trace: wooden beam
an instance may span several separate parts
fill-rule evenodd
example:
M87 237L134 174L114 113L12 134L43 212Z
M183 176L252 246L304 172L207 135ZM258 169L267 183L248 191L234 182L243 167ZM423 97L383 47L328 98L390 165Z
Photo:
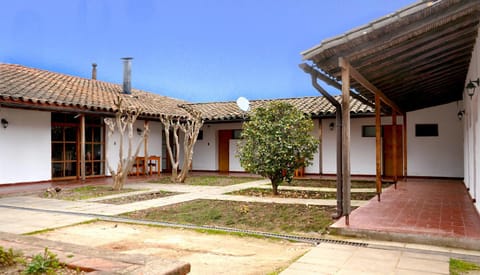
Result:
M406 181L407 179L407 171L408 173L407 166L408 162L407 161L407 120L407 115L406 111L403 115L403 176Z
M333 79L327 76L322 73L319 72L315 74L316 77L332 87L336 88L341 91L342 89L342 85L337 82ZM373 104L361 95L358 94L352 91L350 91L350 95L354 98L367 105L373 108L374 106Z
M144 173L146 176L149 172L148 173L149 166L148 168L149 161L148 156L149 158L148 149L148 136L147 134L146 136L144 132L144 167ZM144 131L148 126L149 122L148 120L144 120Z
M81 180L84 181L86 180L86 172L85 153L85 114L82 114L80 117L80 164L81 170L80 168L81 174Z
M393 112L392 115L392 132L393 138L392 143L393 149L392 147L393 159L393 180L395 184L395 189L396 187L396 183L398 179L398 170L397 168L398 162L397 158L398 154L397 145L398 147L397 134L397 116L395 112Z
M349 219L351 198L350 193L351 184L350 153L350 85L350 70L351 66L345 66L339 65L342 66L342 124L343 128L342 135L342 165L343 187L343 213L344 211L346 225L349 225ZM348 64L342 57L338 60L340 64Z
M376 117L375 121L376 137L375 142L376 140L376 147L375 145L376 151L376 186L377 198L379 202L381 200L382 186L382 165L381 161L382 161L381 132L381 101L378 95L375 95L375 117Z
M382 101L392 108L395 112L399 113L403 113L399 107L382 92L377 88L370 82L352 66L350 64L347 59L341 58L339 59L340 63L341 64L339 64L342 69L342 84L343 82L343 74L344 68L349 68L349 73L351 76L353 78L360 84L375 95L378 95Z

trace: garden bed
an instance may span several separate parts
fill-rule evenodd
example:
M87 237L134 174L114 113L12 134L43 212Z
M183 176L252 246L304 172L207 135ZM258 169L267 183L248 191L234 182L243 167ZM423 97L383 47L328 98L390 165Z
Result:
M310 199L327 199L336 200L336 192L327 192L304 190L279 190L277 196L273 195L272 189L258 188L249 188L227 193L230 195L238 195L260 197L268 197L287 198ZM373 192L356 192L351 194L351 200L369 200L377 194Z
M128 196L124 196L105 200L98 201L96 201L100 203L111 204L120 205L125 204L142 201L155 199L174 195L179 194L181 194L176 192L160 191L156 191L154 192L147 193L141 194Z
M54 192L44 192L40 194L40 197L45 198L51 198L74 201L106 196L124 193L136 191L141 191L137 189L133 189L125 188L121 190L113 190L112 186L98 185L90 185L88 186L83 186L70 189L64 188L60 189L60 191L56 192L52 189L50 189Z
M292 233L304 235L307 233L326 233L328 227L333 221L331 217L335 212L335 207L299 204L287 204L244 202L212 200L196 200L192 201L158 208L152 208L128 213L120 215L128 218L147 220L199 225L220 226L242 229L281 233Z
M260 177L243 177L221 176L192 176L186 178L185 182L180 184L192 185L211 186L225 186L243 183L247 182L252 181L260 180ZM162 177L162 178L151 181L149 183L170 184L179 184L172 181L170 177Z

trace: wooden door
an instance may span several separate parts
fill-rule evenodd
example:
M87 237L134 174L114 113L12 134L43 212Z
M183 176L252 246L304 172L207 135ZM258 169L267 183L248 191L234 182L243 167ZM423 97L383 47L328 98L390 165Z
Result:
M219 130L218 135L218 162L219 172L222 173L228 173L229 171L229 140L233 138L233 131L231 130Z
M393 151L394 145L394 141L393 137L394 133L392 125L384 125L383 128L383 173L384 177L390 178L394 178L394 155ZM402 125L396 125L396 167L397 165L396 174L398 176L403 176L403 150Z

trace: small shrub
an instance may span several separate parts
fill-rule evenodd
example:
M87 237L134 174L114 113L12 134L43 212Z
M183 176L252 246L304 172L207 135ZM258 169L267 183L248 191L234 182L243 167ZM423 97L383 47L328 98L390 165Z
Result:
M43 255L39 254L35 255L24 271L24 274L55 274L58 269L62 268L62 264L59 261L56 254L48 251L48 248L45 248Z
M0 246L0 267L5 267L15 265L15 264L24 262L22 257L22 253L18 251L14 251L13 249L4 250L4 248Z

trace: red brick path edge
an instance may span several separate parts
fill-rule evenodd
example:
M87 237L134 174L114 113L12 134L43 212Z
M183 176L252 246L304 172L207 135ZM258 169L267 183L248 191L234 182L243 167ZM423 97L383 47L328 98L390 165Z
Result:
M6 249L11 248L15 250L22 251L24 255L31 256L38 254L43 254L45 248L56 254L61 262L72 268L78 268L91 274L157 274L180 275L186 274L190 272L190 264L185 262L175 261L152 256L142 255L123 254L115 252L82 246L41 239L36 237L12 234L0 232L0 246Z

